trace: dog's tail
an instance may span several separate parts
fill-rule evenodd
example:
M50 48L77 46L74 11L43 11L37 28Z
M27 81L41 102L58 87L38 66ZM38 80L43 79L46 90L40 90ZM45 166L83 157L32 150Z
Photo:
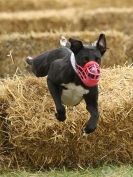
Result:
M33 61L33 58L30 56L29 55L26 59L26 62L30 65L32 65Z

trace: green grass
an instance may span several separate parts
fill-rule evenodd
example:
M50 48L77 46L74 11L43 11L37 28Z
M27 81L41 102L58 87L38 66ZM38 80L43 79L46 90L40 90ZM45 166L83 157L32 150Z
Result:
M63 169L61 170L53 170L42 172L35 172L17 171L5 172L1 172L0 177L133 177L133 166L127 165L129 166L122 166L118 167L114 166L105 166L98 168L91 168L79 170L71 171Z

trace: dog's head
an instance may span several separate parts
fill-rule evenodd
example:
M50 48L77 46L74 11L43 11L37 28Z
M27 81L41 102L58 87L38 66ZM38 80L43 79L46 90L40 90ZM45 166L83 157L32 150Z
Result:
M72 66L75 71L84 84L89 87L92 87L97 85L99 80L100 74L100 68L101 58L105 52L106 50L106 39L104 34L100 34L100 35L97 41L96 40L93 44L87 45L83 44L81 41L70 38L68 42L66 38L61 38L60 43L63 47L64 46L68 47L68 43L69 44L69 48L71 49L73 53L72 53L70 58Z
M82 66L86 64L86 63L90 61L94 61L98 63L99 65L101 62L101 58L104 54L106 51L106 38L104 34L100 34L100 35L97 41L96 40L93 44L87 45L83 44L81 41L70 38L69 40L70 44L70 49L72 50L75 55L76 60L79 65Z

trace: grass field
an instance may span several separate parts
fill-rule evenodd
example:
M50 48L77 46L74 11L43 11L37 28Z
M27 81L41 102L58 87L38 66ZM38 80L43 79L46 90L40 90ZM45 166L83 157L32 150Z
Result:
M97 168L92 168L76 170L70 171L72 170L66 170L65 168L60 170L51 170L43 172L36 172L18 171L4 172L0 174L0 177L133 177L133 167L129 165L121 166L120 167L114 166L105 166Z

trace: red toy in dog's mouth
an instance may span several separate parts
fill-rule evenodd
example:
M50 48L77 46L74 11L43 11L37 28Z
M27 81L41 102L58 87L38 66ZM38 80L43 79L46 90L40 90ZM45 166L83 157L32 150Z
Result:
M100 77L100 68L99 64L94 61L90 61L88 62L82 67L77 64L76 65L76 71L78 75L84 84L89 87L92 87L97 85Z

